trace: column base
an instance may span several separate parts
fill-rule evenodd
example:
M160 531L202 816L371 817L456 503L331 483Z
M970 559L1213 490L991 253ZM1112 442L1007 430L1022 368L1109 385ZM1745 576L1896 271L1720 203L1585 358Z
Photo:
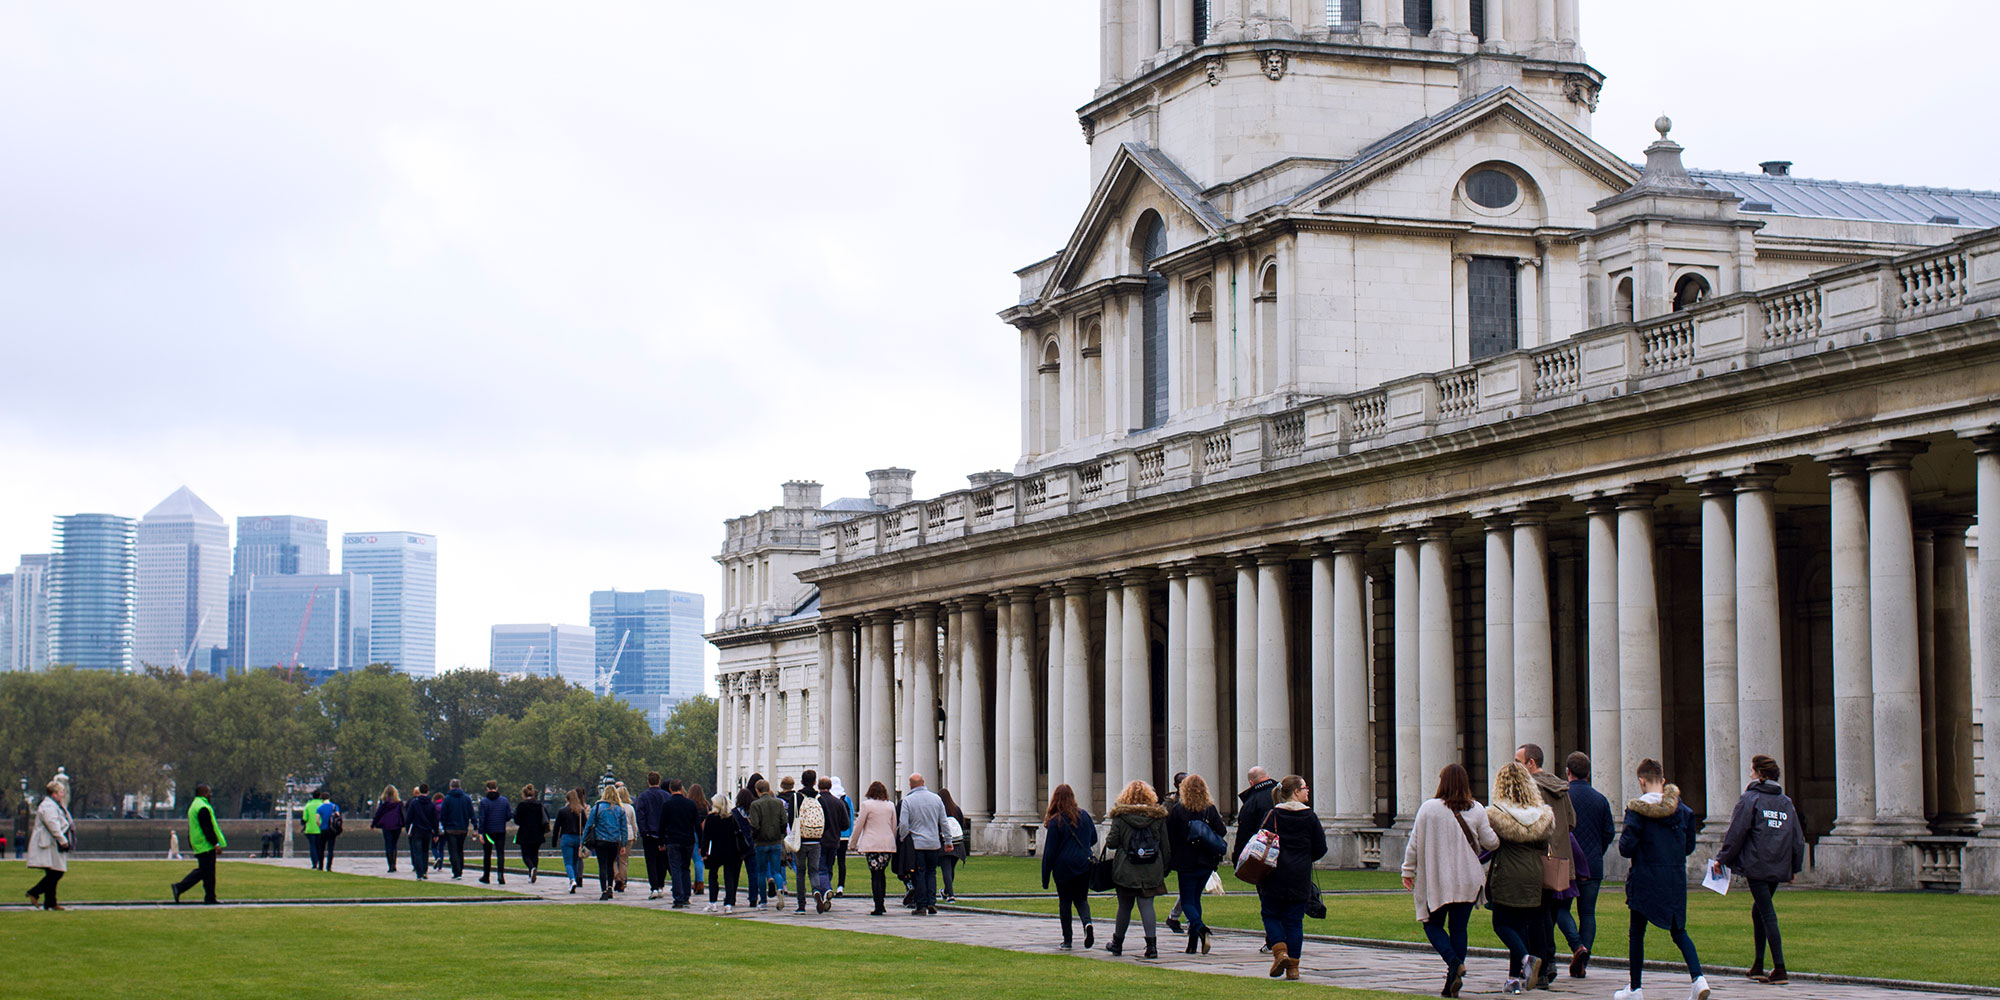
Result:
M1367 867L1400 868L1402 855L1398 853L1391 858L1385 856L1382 846L1382 831L1366 820L1336 818L1325 822L1325 828L1329 851L1319 864L1325 868L1356 869Z
M1917 854L1906 837L1872 832L1868 834L1829 834L1821 837L1811 852L1810 862L1798 878L1798 884L1825 887L1846 887L1870 889L1908 889L1918 887L1917 870Z
M1031 856L1042 825L1038 818L1028 814L1001 814L976 825L975 848L978 853L992 855Z
M1968 813L1941 813L1933 818L1930 823L1930 829L1935 835L1972 837L1981 835L1980 825L1976 814ZM2000 830L1987 831L1992 834L2000 834Z

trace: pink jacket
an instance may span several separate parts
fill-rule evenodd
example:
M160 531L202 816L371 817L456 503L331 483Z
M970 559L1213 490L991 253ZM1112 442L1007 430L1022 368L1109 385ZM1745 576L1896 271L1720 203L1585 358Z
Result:
M864 799L861 804L850 835L849 851L863 853L894 853L896 849L896 822L894 808L888 801L877 799Z

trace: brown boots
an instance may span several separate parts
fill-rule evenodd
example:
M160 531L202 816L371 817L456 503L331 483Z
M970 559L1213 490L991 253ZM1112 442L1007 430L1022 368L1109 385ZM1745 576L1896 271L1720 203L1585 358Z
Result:
M1268 975L1271 978L1283 978L1290 981L1300 980L1299 959L1288 954L1288 945L1282 942L1272 946L1271 952L1273 959Z
M1284 978L1289 981L1298 981L1300 978L1299 963L1301 961L1297 958L1287 958Z

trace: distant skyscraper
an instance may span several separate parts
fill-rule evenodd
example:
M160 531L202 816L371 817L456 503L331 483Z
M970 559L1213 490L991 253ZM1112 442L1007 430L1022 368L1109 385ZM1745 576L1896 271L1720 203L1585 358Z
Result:
M561 678L570 684L591 689L595 678L595 632L590 626L551 624L501 624L492 626L490 669L497 673Z
M229 530L226 520L183 485L138 522L136 538L137 578L134 654L138 663L201 672L210 670L211 650L225 646L227 635L229 549Z
M49 655L50 662L94 669L131 669L134 665L133 653L136 581L135 520L108 514L76 514L55 518L55 545L48 576Z
M414 677L432 677L435 673L436 599L436 539L433 535L396 531L347 533L343 537L341 571L367 575L374 581L369 662L385 662Z
M1 644L7 652L0 656L0 669L17 670L40 670L49 664L48 646L49 632L47 577L51 557L47 554L22 555L13 573L6 627L12 635Z
M703 598L698 594L667 590L625 591L594 591L591 596L591 624L595 633L596 667L600 676L616 668L609 690L646 713L656 731L663 728L666 717L676 703L703 691Z
M14 637L14 630L12 622L13 610L13 590L14 574L0 574L0 670L11 670L13 661L12 648Z
M328 573L331 567L326 521L289 515L239 517L230 586L229 630L226 660L231 669L245 667L245 602L252 577L259 575L315 575Z
M372 582L369 576L346 572L338 574L268 574L252 576L245 597L244 663L248 669L297 666L320 674L361 668L378 657L372 656Z

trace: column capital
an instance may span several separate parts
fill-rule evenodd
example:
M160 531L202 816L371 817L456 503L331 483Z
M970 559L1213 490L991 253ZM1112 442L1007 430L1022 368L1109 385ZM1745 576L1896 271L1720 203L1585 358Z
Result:
M1416 544L1420 537L1420 526L1412 524L1394 526L1383 532L1395 546L1399 547Z
M1858 457L1865 458L1869 471L1904 469L1909 469L1915 456L1928 451L1928 443L1912 441L1892 441L1875 448L1858 451Z
M822 616L820 627L826 631L842 628L853 628L857 620L852 616L844 615Z
M1056 582L1051 586L1060 588L1064 597L1081 597L1088 598L1097 589L1097 581L1091 577L1086 576L1067 578Z
M1430 519L1415 525L1420 541L1448 540L1451 533L1464 522L1462 518L1449 516Z
M1699 496L1704 499L1733 496L1737 491L1737 481L1727 474L1720 472L1712 472L1695 477L1691 477L1691 481L1697 488Z
M1364 552L1373 538L1372 534L1360 532L1349 532L1337 535L1328 540L1328 545L1335 554L1358 554Z
M1735 492L1766 492L1774 490L1776 481L1790 471L1790 465L1782 463L1754 463L1722 471L1719 475L1735 480Z
M1152 580L1156 574L1152 567L1137 567L1117 571L1107 576L1117 580L1120 586L1126 587L1135 586L1142 586Z
M1976 454L1987 454L2000 452L2000 425L1968 429L1956 432L1956 436L1973 444Z
M1115 593L1122 588L1123 584L1120 573L1116 572L1103 573L1096 577L1097 584L1106 591Z
M936 603L928 602L921 602L907 606L902 609L902 616L907 620L913 620L928 617L934 620L938 614L940 606Z
M871 626L894 623L897 617L896 612L892 610L872 610L858 615L864 623Z
M1866 472L1867 460L1851 449L1842 449L1813 455L1813 460L1829 467L1831 478L1842 478L1862 475Z
M1968 528L1977 523L1977 519L1970 515L1950 513L1925 516L1916 522L1917 529L1928 530L1939 535L1963 535Z
M1245 568L1254 568L1258 560L1256 549L1238 549L1225 552L1222 557L1230 566L1240 569Z
M1557 505L1548 501L1529 501L1501 508L1500 513L1510 515L1516 525L1531 524L1544 524L1556 513Z
M966 594L955 598L954 602L960 611L979 611L983 609L987 599L984 594Z
M1036 586L1022 586L1009 589L1003 592L1008 602L1018 606L1024 604L1031 605L1039 598L1040 588Z
M1514 518L1507 510L1500 508L1479 508L1470 514L1470 519L1481 524L1485 532L1492 533L1511 530Z
M1669 492L1665 486L1657 483L1635 483L1618 492L1612 498L1618 510L1635 509L1650 509L1658 498Z
M1158 568L1160 575L1167 580L1183 579L1186 575L1186 563L1177 560L1161 563Z
M1187 576L1203 576L1212 577L1226 567L1223 560L1216 557L1195 557L1186 560L1182 560L1179 564Z
M1249 550L1249 554L1259 566L1286 564L1297 552L1297 547L1290 545L1269 545Z

